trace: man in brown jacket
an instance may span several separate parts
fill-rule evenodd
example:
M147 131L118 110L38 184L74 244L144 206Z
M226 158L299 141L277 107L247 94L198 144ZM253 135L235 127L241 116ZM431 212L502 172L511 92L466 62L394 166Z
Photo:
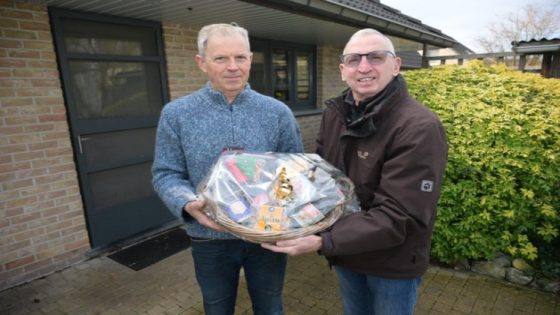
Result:
M327 101L317 141L317 152L326 160L340 169L353 180L362 211L342 218L328 230L319 234L261 246L274 251L295 255L316 251L325 256L337 271L345 314L413 314L421 277L428 267L431 240L439 195L447 158L447 143L444 128L436 115L423 105L409 96L405 81L399 73L401 60L395 54L393 45L387 37L372 29L363 29L354 34L345 47L340 66L342 79L350 87L339 96Z

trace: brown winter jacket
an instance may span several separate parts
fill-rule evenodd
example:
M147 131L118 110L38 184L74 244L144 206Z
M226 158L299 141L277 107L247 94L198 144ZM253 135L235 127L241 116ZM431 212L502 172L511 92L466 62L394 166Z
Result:
M399 75L380 93L366 104L364 119L348 126L347 113L353 100L348 89L339 97L327 101L317 142L317 153L348 175L353 181L363 212L344 217L334 224L331 229L321 234L322 240L321 254L326 256L332 264L342 266L353 271L386 278L412 278L422 275L428 267L431 239L442 180L447 160L447 143L444 129L437 116L424 106L409 96L404 79Z

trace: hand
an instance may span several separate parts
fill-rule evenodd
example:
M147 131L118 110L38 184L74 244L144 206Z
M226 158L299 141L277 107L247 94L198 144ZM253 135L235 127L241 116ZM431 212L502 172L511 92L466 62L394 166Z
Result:
M220 232L225 232L226 230L205 213L204 209L206 205L206 200L198 200L187 203L183 210L196 220L202 225Z
M290 240L285 240L279 241L274 244L270 243L265 243L261 244L262 247L271 251L281 253L285 253L291 256L294 256L302 254L311 252L315 252L322 247L322 241L320 236L314 235L310 235L299 238Z

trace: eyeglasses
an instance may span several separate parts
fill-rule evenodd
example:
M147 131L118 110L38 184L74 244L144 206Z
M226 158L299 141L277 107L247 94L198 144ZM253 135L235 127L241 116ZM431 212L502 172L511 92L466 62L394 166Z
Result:
M344 54L340 56L340 60L345 66L353 68L359 66L363 56L365 56L367 61L371 65L378 65L383 63L386 59L388 55L395 57L397 56L393 52L385 50L380 51L372 51L364 54L354 53Z

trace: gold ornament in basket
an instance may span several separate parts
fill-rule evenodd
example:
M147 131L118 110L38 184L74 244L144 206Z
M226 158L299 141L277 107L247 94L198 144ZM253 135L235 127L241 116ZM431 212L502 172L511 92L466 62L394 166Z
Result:
M317 233L328 228L344 214L359 211L359 207L352 182L337 169L315 154L292 153L263 153L259 154L240 151L229 151L222 154L206 178L198 187L198 193L207 200L207 209L210 215L222 226L231 233L245 240L258 243L289 239Z

